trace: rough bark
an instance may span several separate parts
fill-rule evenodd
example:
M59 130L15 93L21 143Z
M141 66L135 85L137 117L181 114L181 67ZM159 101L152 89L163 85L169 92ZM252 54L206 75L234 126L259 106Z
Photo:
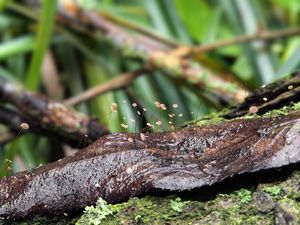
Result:
M12 176L3 178L0 182L0 215L5 217L16 218L37 214L50 213L60 213L81 208L87 205L95 203L100 196L111 203L117 202L153 189L176 191L190 190L206 185L210 185L237 174L286 165L300 160L300 138L299 134L300 120L300 110L285 116L266 118L237 119L212 125L197 127L188 127L172 132L149 134L145 137L140 134L111 134L103 137L90 146L74 155L48 165Z
M31 131L38 134L57 138L66 143L79 147L83 147L95 141L99 137L109 133L105 127L99 124L96 120L87 118L82 114L78 113L58 102L49 99L44 96L33 93L25 90L18 84L1 77L0 78L0 97L1 105L8 104L14 107L8 108L5 106L0 106L0 122L9 126L12 130L18 134L22 128L20 125L25 122L29 125L29 130L22 130L22 132Z
M300 72L295 72L289 76L264 86L253 91L242 103L238 104L233 107L228 111L222 115L225 118L231 119L249 114L250 107L256 107L256 114L261 115L271 110L280 108L284 106L288 106L291 102L295 102L299 101L300 97Z
M60 213L71 210L76 210L93 203L100 197L105 199L112 203L124 200L128 198L153 189L176 191L188 190L219 182L226 178L242 173L278 167L299 161L300 157L299 149L300 145L299 128L300 112L298 105L289 108L285 107L276 116L272 111L266 116L247 116L227 121L220 117L216 121L199 121L175 131L151 134L110 134L101 138L93 144L74 155L45 166L29 171L3 178L0 182L0 216L12 218L18 218L36 214L51 213ZM300 76L299 73L293 75L290 82L279 82L275 85L269 85L256 91L258 102L255 107L260 108L269 103L264 100L262 105L259 99L263 96L268 96L271 102L280 102L289 105L291 100L298 100L297 83ZM37 107L33 104L33 109L43 112L42 107ZM253 102L246 100L244 105L251 106ZM277 104L269 104L269 109L276 108ZM290 97L294 92L295 98Z

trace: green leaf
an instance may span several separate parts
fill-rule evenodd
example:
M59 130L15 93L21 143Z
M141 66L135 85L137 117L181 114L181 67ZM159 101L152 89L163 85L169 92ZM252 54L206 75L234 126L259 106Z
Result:
M147 9L148 9L149 14L154 25L156 30L160 32L159 33L165 37L170 37L170 32L169 28L166 23L166 21L164 15L161 10L160 6L159 1L155 0L150 0L152 1L144 1L144 5L145 4Z
M37 37L36 42L36 47L33 54L32 61L31 61L26 82L26 87L31 90L36 90L38 87L40 79L40 72L44 57L44 55L48 47L51 38L53 27L56 10L57 4L57 0L43 0L41 15L40 21L39 23Z
M265 192L270 194L275 197L279 195L282 190L283 189L279 186L269 186L271 187L266 187L262 190Z
M0 11L4 10L7 6L8 4L11 0L0 0Z
M0 59L3 59L11 56L20 54L28 52L34 49L35 47L35 41L33 36L31 35L25 35L27 36L22 36L9 41L3 42L5 43L0 44Z
M75 1L82 9L87 10L93 10L98 9L101 2L100 0L77 0Z
M109 92L101 95L94 98L90 101L90 107L92 114L99 119L100 123L108 127L111 132L121 131L119 114L111 112L111 107L112 103L116 102L116 97L114 93ZM103 83L107 82L110 78L109 74L99 65L92 61L85 61L85 70L87 83L88 87L86 88L91 88L97 85L103 84Z
M185 204L181 200L178 196L175 200L170 199L172 200L170 200L170 205L172 209L173 211L174 209L174 211L179 213L183 211L183 208Z
M76 222L76 225L91 224L96 225L100 225L102 221L103 220L108 216L112 214L113 214L113 212L110 208L110 204L109 206L106 201L101 198L98 199L96 206L86 206L84 211L84 215Z
M14 80L14 76L9 70L8 72L7 68L5 68L1 66L0 67L0 77L3 77L9 80L10 80L14 81L15 79Z
M278 78L282 77L293 72L298 69L299 69L300 59L300 44L299 44L290 57L281 65L277 71L276 76L274 77Z
M237 191L236 190L237 195L240 199L240 203L243 204L247 204L251 202L252 200L252 192L246 189L241 189Z
M281 11L282 9L287 10L289 11L283 13L289 18L289 23L290 21L291 25L298 25L299 17L300 8L300 4L299 0L273 0L273 4L279 6Z
M200 42L203 42L206 37L208 32L210 28L211 27L207 26L207 22L209 21L212 16L212 12L210 8L205 1L193 0L185 1L179 0L175 0L174 2L177 10L183 22L186 26L191 35L195 38Z

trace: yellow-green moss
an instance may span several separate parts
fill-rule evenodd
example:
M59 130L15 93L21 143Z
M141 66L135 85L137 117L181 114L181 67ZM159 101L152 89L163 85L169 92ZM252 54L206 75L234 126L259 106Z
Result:
M261 185L255 190L245 189L243 188L228 194L219 194L214 198L208 201L190 200L182 200L176 196L158 197L149 196L141 198L133 198L126 202L108 206L114 213L103 220L103 224L111 225L120 224L177 224L183 225L188 224L273 224L276 217L279 221L281 213L286 213L291 217L293 222L297 223L300 219L299 200L300 189L299 186L300 172L297 171L285 181ZM266 204L264 201L260 202L257 197L252 196L257 196L261 195L267 197L271 202L267 210L262 208L262 204Z
M296 102L298 103L293 103L289 106L285 106L279 109L275 109L268 112L263 115L263 117L278 116L284 116L289 114L289 112L293 111L300 110L300 102Z
M275 197L277 197L280 193L282 189L280 186L275 185L275 186L266 187L262 190L270 194Z
M300 110L300 102L296 102L298 103L293 103L292 102L290 106L285 106L279 109L275 109L268 112L260 116L256 114L247 114L241 117L235 118L231 120L242 119L250 119L263 117L264 118L288 115L290 112ZM183 127L192 126L205 126L213 124L217 124L221 122L230 121L222 117L222 115L226 114L227 110L226 109L222 111L217 113L213 113L206 116L200 119L190 121L184 124Z

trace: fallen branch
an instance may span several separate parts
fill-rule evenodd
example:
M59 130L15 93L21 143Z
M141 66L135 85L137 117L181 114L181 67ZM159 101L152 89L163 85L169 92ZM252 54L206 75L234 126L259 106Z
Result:
M30 171L19 173L13 176L6 177L0 180L0 215L7 218L19 218L35 214L52 213L61 213L66 211L80 209L87 205L94 204L100 196L110 202L121 201L154 188L164 190L177 191L188 190L206 185L210 185L237 174L270 168L274 168L300 161L300 136L299 132L300 120L300 112L298 107L285 108L280 111L279 116L270 113L266 116L243 117L227 121L219 117L218 122L206 121L199 121L195 122L175 131L150 134L128 134L122 133L108 134L83 150L74 155ZM284 79L267 86L264 95L272 97L272 101L278 98L284 103L284 96L287 96L286 101L289 105L290 95L282 95L289 92L289 86L296 84L299 74L293 74L290 79ZM261 88L255 92L258 99L261 99ZM294 112L289 110L299 110ZM255 98L254 94L251 98Z
M82 11L78 5L76 5L74 1L61 1L58 18L59 22L68 26L86 28L86 27L93 28L102 31L106 39L110 42L125 55L135 57L143 60L148 63L153 67L176 79L181 79L185 82L194 86L212 101L218 105L224 105L232 103L241 102L247 94L248 91L243 88L239 81L235 78L235 82L230 81L226 78L223 78L221 74L216 75L210 70L205 68L195 61L188 59L184 59L173 53L173 48L163 42L159 42L157 38L151 38L151 36L142 35L143 32L138 34L127 31L115 23L112 19L95 12ZM29 5L33 2L29 1ZM39 1L34 2L39 3Z
M173 41L162 37L154 33L149 31L146 29L131 22L115 16L106 12L101 12L101 16L114 23L132 30L156 40L175 49L176 52L179 49L181 49L182 54L179 55L182 57L186 57L198 54L201 54L220 49L231 45L235 45L253 41L260 40L265 40L263 41L278 39L285 37L296 36L300 34L300 27L296 27L288 28L277 30L267 30L259 31L253 34L247 35L243 35L235 37L231 39L221 40L211 44L204 44L200 46L184 46Z
M171 50L169 47L156 42L144 36L132 35L128 33L109 21L107 21L99 14L92 12L84 13L84 17L94 27L103 31L108 39L125 54L137 57L146 61L155 68L165 73L173 78L181 79L187 83L197 87L201 92L211 96L210 100L215 98L220 103L227 104L232 103L241 102L247 94L246 90L242 88L236 83L225 80L220 76L216 76L209 70L199 65L198 63L188 59L182 59L175 54L171 54Z
M3 145L14 139L20 135L27 132L28 131L27 127L24 127L27 129L22 128L22 124L26 126L27 125L28 125L28 120L16 112L10 109L0 106L0 124L6 125L8 128L8 132L0 138L0 145ZM31 124L30 131L32 131L36 130L35 124Z
M21 129L21 123L25 123L28 124L28 131L32 131L36 133L58 138L64 142L77 146L80 142L80 147L83 147L93 142L101 136L109 133L107 129L99 124L96 120L86 118L85 116L68 108L62 104L25 90L19 85L0 77L0 98L1 104L7 103L18 109L18 113L15 110L4 107L0 107L0 122L8 126L18 134Z
M221 40L215 43L211 44L204 45L187 48L189 49L181 56L185 57L198 54L202 54L208 52L229 46L253 41L258 40L269 40L276 39L288 36L295 36L300 34L300 27L297 27L293 28L288 28L280 30L272 31L260 31L254 34L238 36L234 38L226 40Z
M72 106L76 105L82 102L84 102L92 98L104 93L126 87L137 77L149 71L149 68L145 67L143 68L135 71L122 74L114 78L113 78L105 83L99 85L95 87L89 89L83 92L76 96L74 96L68 99L63 102L65 105Z
M300 72L296 72L291 75L267 85L262 86L262 87L257 89L246 98L245 101L233 107L222 116L229 119L255 113L256 114L261 115L273 109L277 109L290 104L293 102L298 102L300 99Z
M237 119L212 125L185 128L172 132L149 134L111 134L103 137L90 146L74 155L31 171L19 173L13 176L3 178L0 182L0 216L7 218L19 218L36 214L53 213L61 213L82 208L87 205L94 204L100 196L111 203L117 202L153 189L176 191L190 190L206 185L210 185L237 174L270 168L274 168L300 161L300 137L299 133L300 119L300 110L285 116L267 118Z

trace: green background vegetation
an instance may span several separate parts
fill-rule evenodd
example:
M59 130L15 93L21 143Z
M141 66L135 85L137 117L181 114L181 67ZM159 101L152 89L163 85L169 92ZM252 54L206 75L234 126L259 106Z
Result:
M43 0L40 14L36 13L32 7L28 7L20 1L2 0L0 16L0 75L19 82L32 91L39 92L59 101L78 94L87 89L105 82L123 72L131 71L142 65L141 61L123 55L97 32L81 33L68 27L61 27L57 29L54 19L58 2L51 0ZM162 37L183 45L198 45L211 44L221 40L233 38L239 35L251 34L257 30L276 30L298 26L299 22L300 1L296 0L274 0L270 1L250 0L137 0L78 1L86 9L96 8L122 21L130 22ZM175 122L176 127L185 122L218 110L199 96L193 89L175 82L158 71L153 71L150 75L138 77L127 89L110 92L76 106L76 110L97 119L112 131L137 132L144 127L146 122L153 124L159 119L164 125L155 127L155 131L169 130L168 113L176 113ZM300 37L288 37L265 42L254 42L230 46L212 51L196 60L208 67L221 71L229 71L242 80L243 84L251 89L281 77L299 68L300 62ZM31 134L26 134L5 145L0 147L0 176L7 175L9 166L14 171L29 169L64 156L63 146L59 142ZM132 102L137 102L148 110L143 120L132 106ZM154 101L159 101L169 107L166 112L158 111L154 105ZM49 72L49 64L42 66L46 55L50 60L50 67L54 66L56 72ZM118 113L111 113L111 105L114 102L118 103ZM0 126L0 134L6 134L7 127ZM128 124L128 129L121 128L121 123ZM175 102L179 108L171 107Z

